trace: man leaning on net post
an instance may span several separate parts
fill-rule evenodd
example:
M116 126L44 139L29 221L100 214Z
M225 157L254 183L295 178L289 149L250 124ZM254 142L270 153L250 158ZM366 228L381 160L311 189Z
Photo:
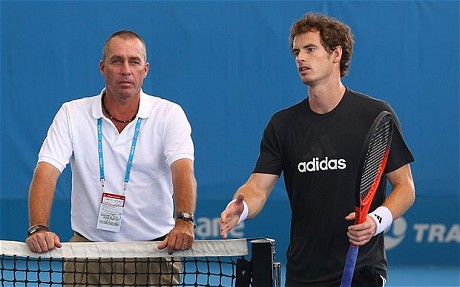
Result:
M73 232L70 242L88 242L143 241L152 240L161 241L157 248L166 249L170 255L176 250L186 250L191 248L194 238L193 214L196 202L196 180L194 174L194 148L191 136L191 127L183 110L178 104L143 93L142 84L149 71L145 41L135 32L124 30L112 34L105 42L99 68L107 86L98 95L79 99L64 103L55 116L38 156L38 161L30 187L29 202L29 228L26 243L33 252L46 252L62 246L60 237L50 229L50 213L57 180L69 161L72 169L71 224ZM67 262L64 267L75 274L64 275L64 283L79 285L130 284L129 280L142 285L141 276L126 277L122 274L132 272L156 274L156 278L143 278L147 282L178 283L181 263L162 260L162 264L149 264L153 270L141 271L138 264L115 263L109 262L92 274L91 263L71 266L72 262ZM98 273L119 273L119 282L114 281L114 276ZM157 275L165 270L174 274Z

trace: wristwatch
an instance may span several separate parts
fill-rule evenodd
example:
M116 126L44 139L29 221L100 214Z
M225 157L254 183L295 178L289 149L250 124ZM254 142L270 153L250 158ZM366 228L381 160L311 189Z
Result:
M47 226L41 225L34 225L30 227L29 228L27 232L27 235L28 237L37 232L42 230L49 231L49 228Z
M178 213L177 214L177 219L181 219L181 220L194 222L194 218L192 213L187 211L183 211Z

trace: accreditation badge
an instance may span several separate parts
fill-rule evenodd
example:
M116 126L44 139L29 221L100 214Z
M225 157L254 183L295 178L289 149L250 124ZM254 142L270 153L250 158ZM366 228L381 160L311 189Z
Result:
M103 193L102 196L99 212L97 225L97 229L114 232L119 232L121 227L123 212L125 201L125 196L116 194L107 193Z

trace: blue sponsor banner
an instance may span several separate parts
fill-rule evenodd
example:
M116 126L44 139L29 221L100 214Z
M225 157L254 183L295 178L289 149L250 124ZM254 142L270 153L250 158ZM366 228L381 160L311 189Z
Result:
M422 197L416 199L414 206L402 217L396 220L385 234L385 243L390 264L413 264L436 265L460 265L460 242L459 197L436 197L432 198Z
M460 245L459 202L458 197L446 198L418 198L412 208L402 217L394 221L392 225L385 233L385 243L389 264L454 265L459 265ZM276 240L278 260L285 261L285 253L289 240L290 209L287 200L274 198L269 200L259 216L242 224L232 231L228 236L236 238L268 237ZM198 239L219 239L219 227L218 223L222 210L226 205L227 201L202 199L199 203L196 234Z
M385 242L389 264L428 265L459 265L460 248L459 197L447 198L443 197L425 198L417 198L412 208L402 217L396 220L385 234ZM249 238L264 237L276 239L277 261L286 262L285 253L289 240L290 211L287 199L275 197L269 199L262 212L254 219L245 221L229 233L230 238ZM27 200L12 199L0 201L0 210L2 211L0 237L4 240L25 240L26 235L27 217ZM195 233L197 239L222 239L219 234L219 224L220 214L228 203L226 199L200 198L197 203L196 222L197 227ZM68 241L72 233L70 226L70 199L57 199L53 205L51 226L52 230L60 236L62 241Z

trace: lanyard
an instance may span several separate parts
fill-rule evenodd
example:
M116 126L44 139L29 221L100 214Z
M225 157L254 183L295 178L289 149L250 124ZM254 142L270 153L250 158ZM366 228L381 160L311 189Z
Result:
M140 127L142 119L138 118L135 128L129 155L126 169L124 181L123 186L123 193L126 191L129 180L131 170L134 156L135 149L137 144L138 136L139 138ZM103 191L104 189L105 182L104 165L103 155L102 140L102 118L97 119L98 142L98 151L99 159L100 179Z

